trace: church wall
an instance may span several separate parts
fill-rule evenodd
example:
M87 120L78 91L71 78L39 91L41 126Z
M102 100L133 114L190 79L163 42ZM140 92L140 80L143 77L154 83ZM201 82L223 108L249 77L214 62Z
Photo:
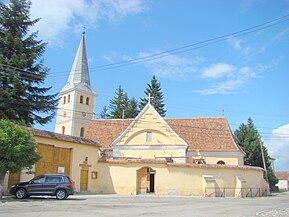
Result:
M113 155L113 157L124 157L133 158L150 159L163 158L161 159L169 158L171 157L174 162L181 162L185 163L185 158L178 158L181 157L185 157L186 146L114 146Z
M160 117L149 107L141 117L137 121L133 126L121 139L116 145L173 145L185 145L183 141L170 129L166 123L162 121L161 117ZM148 141L147 133L150 133L150 138Z
M93 171L98 176L97 170L98 168L99 150L97 146L90 145L65 141L48 138L44 137L34 136L35 141L39 144L52 145L56 147L69 148L71 149L70 171L69 175L75 183L76 189L78 193L80 190L80 176L81 170L88 170L88 181L87 185L88 187L87 191L92 192L96 192L98 185L98 181L97 177L93 177ZM20 177L21 182L27 181L33 178L35 174L26 175L26 171L22 171ZM6 177L4 188L7 189L8 187L8 174ZM56 175L59 171L55 171Z
M75 96L74 97L74 92L70 92L68 93L62 94L60 98L58 107L56 124L55 128L55 132L62 134L63 134L63 127L65 127L64 134L69 135L71 135L72 131L71 132L72 126L72 120L74 116L73 111L73 104Z
M240 152L239 151L233 152L221 152L215 151L207 152L209 151L203 152L199 152L199 154L195 151L189 151L188 153L188 157L187 162L189 163L193 163L194 159L198 159L201 158L205 160L206 164L217 164L217 162L222 161L226 164L224 165L244 165L244 158L243 160L244 155Z
M226 195L234 197L241 188L266 188L268 187L263 177L263 170L246 167L246 169L223 167L211 168L207 165L203 168L202 166L197 167L168 166L165 164L136 164L132 163L124 164L99 163L99 184L98 193L105 193L130 194L137 194L137 171L144 167L148 167L155 171L155 194L160 195L179 195L200 196L204 196L205 190L206 186L213 186L208 184L204 177L209 176L217 190L215 191L222 191L224 187L228 189ZM244 180L241 184L237 182L237 178ZM208 191L213 189L206 189Z
M74 117L73 128L73 133L72 135L76 136L80 136L80 132L82 127L84 127L84 134L85 134L89 124L89 121L93 119L94 105L94 95L85 93L83 92L78 91L76 92L75 93L75 99L74 103L75 103L73 110L75 111ZM88 105L86 103L86 99L89 98ZM82 103L81 103L80 99L82 95Z

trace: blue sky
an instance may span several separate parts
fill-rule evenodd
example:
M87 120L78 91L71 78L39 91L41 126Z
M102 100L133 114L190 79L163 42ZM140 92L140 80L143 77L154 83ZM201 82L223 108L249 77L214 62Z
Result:
M252 118L264 141L265 146L269 149L271 156L276 158L275 167L276 171L289 171L289 84L289 52L289 20L276 25L238 37L229 37L222 41L199 48L194 47L190 51L177 53L150 61L110 69L100 70L99 66L147 56L189 45L249 28L283 16L289 14L289 0L242 0L238 1L184 0L133 0L129 1L119 0L45 0L32 0L31 16L42 18L33 30L39 30L39 39L49 42L44 57L46 66L50 68L50 73L47 78L45 85L52 86L51 94L57 92L65 85L80 40L84 24L86 28L86 44L92 87L98 93L96 109L96 115L100 112L103 106L108 105L117 87L121 85L130 97L144 98L144 91L152 76L156 76L161 85L164 95L167 113L166 117L197 117L220 116L225 115L233 131L242 123L247 122L248 116ZM55 120L46 126L35 126L44 129L54 131Z

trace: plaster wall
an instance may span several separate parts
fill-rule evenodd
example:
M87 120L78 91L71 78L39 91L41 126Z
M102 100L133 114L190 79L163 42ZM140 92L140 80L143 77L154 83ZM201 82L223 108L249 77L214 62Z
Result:
M77 143L57 140L49 138L37 136L34 136L35 141L39 144L52 145L57 146L55 147L69 148L71 149L70 176L75 183L76 190L79 192L80 190L80 175L81 169L88 170L88 192L95 192L98 187L98 179L92 177L92 172L97 172L99 155L99 150L97 146ZM20 177L21 182L27 181L33 178L35 176L32 174L28 175L26 171L22 171ZM5 180L4 188L7 189L8 183L8 174ZM87 165L84 163L87 158ZM57 173L57 171L54 172Z
M99 185L98 192L103 193L132 194L136 194L137 170L143 167L149 167L155 170L155 194L162 195L181 195L204 196L205 190L207 183L204 178L204 176L210 176L215 183L214 185L218 188L232 188L232 196L235 196L235 187L239 188L240 184L236 180L236 176L241 177L243 181L241 188L266 188L267 184L263 178L263 171L260 169L246 169L222 167L214 168L170 166L163 164L121 164L99 163Z
M278 181L277 185L280 191L281 190L289 190L289 180L279 180L279 183Z

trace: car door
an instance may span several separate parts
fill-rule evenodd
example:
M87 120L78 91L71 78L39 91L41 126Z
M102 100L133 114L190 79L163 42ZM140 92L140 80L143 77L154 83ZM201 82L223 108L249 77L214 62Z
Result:
M27 186L27 193L30 195L41 194L43 188L43 184L45 181L45 176L39 176L31 180Z
M48 195L54 194L55 190L58 184L63 182L63 178L60 176L56 176L50 175L52 176L47 176L44 183L43 184L43 188L46 194L50 194Z

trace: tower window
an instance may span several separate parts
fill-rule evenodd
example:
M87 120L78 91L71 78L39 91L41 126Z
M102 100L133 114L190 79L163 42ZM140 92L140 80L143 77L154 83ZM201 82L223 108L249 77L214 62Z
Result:
M70 94L68 94L68 98L67 101L69 104L70 100Z
M80 137L84 137L84 127L81 127L80 132Z
M63 104L67 103L66 102L66 96L64 96L63 99Z
M62 134L65 134L65 126L62 126Z
M89 97L87 97L86 100L86 105L89 105Z
M83 96L81 94L80 99L80 103L83 104Z
M147 132L146 135L146 142L152 142L152 132Z

